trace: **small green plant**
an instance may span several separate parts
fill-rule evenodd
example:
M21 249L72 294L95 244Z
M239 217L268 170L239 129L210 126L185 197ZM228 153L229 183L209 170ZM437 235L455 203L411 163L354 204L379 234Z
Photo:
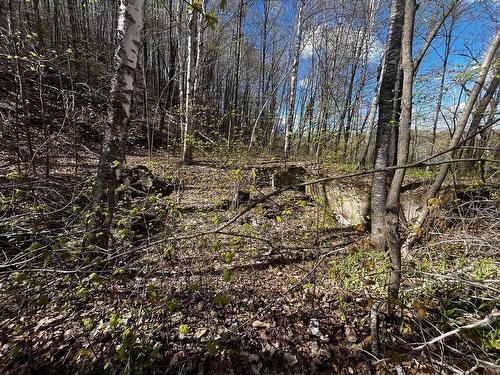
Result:
M448 267L447 260L446 256L444 254L441 258L440 267L440 271L442 274L446 273Z
M116 313L111 313L110 316L109 321L109 325L112 329L113 328L117 326L121 323L121 319L119 317Z
M497 323L493 325L492 329L482 330L477 331L481 341L481 349L485 351L494 353L500 351L500 324L497 320Z
M122 167L122 162L118 160L114 160L111 165L113 169L118 169Z
M212 251L214 252L216 252L220 251L221 247L221 244L219 240L214 240L216 241L212 242Z
M160 162L157 160L149 160L147 163L147 165L150 169L157 168L160 166Z
M171 313L175 312L176 311L180 308L180 306L179 302L175 299L170 299L172 300L168 300L166 306L167 306L167 310Z
M91 331L93 328L93 324L92 319L88 318L83 318L82 321L83 326L86 331Z
M203 250L207 248L208 244L207 238L205 236L201 236L198 240L196 245L198 249Z
M483 258L475 261L472 266L472 276L474 280L481 281L494 276L496 272L495 263L493 259L487 258Z
M367 251L360 248L356 248L344 258L330 261L329 277L346 291L356 292L368 286L374 285L376 288L383 289L387 281L389 265L386 256L384 252Z
M37 250L43 247L43 245L41 243L37 242L33 242L29 247L27 250L30 252L36 251Z
M10 279L18 283L21 283L27 279L27 274L23 272L21 272L15 271L10 274Z
M163 252L163 256L166 258L171 258L175 251L175 245L171 243L164 248Z
M244 232L252 232L254 230L253 226L249 223L246 223L242 224L243 233Z
M130 212L130 216L137 216L141 214L141 208L137 207L133 207Z
M130 236L130 229L128 228L121 228L123 229L119 229L117 232L120 238L123 240Z
M131 189L130 188L129 185L125 184L121 184L116 188L115 192L118 193L122 193L126 192Z
M308 203L306 200L300 200L297 202L297 206L301 207L302 208L306 207Z
M312 289L313 288L313 284L311 282L307 282L305 283L304 283L302 287L303 287L304 290Z
M229 302L229 298L226 296L221 294L217 294L214 298L214 303L217 305L222 307L227 305Z
M133 333L132 328L128 327L122 332L121 338L122 336L122 341L129 341L132 336Z
M113 277L118 279L122 279L126 278L127 274L126 270L123 268L118 268L114 270L112 274Z
M475 179L470 185L468 189L466 190L473 191L479 190L484 187L484 181L483 181L480 179Z
M39 294L37 298L37 303L40 305L44 306L48 304L49 303L49 299L47 295L45 294Z
M84 287L82 287L78 289L75 294L77 298L82 298L82 299L86 297L88 293L88 289Z
M226 252L224 256L224 259L226 263L232 263L234 259L234 252Z
M434 177L435 173L432 169L417 167L413 168L408 168L406 171L406 175L409 177L417 179L429 179Z
M225 282L229 282L231 279L231 273L229 269L225 268L223 272L223 279Z
M91 282L95 283L99 283L101 280L99 276L94 272L95 273L91 273L88 278Z
M215 356L217 353L217 344L215 341L211 340L210 340L206 342L207 347L207 351L211 356Z
M345 309L345 298L343 294L340 294L338 300L340 316L341 320L344 321L346 320Z
M188 292L195 292L199 290L201 286L197 283L192 283L185 286L185 287Z
M237 182L241 181L242 177L242 170L238 168L239 169L235 169L231 170L231 177L233 181Z
M189 328L187 324L180 324L179 329L179 333L182 335L187 335L189 331Z
M19 172L13 171L8 173L5 176L6 179L10 181L21 181L23 178L23 176L18 173Z
M156 302L158 298L158 286L155 282L148 284L147 289L148 295L152 302Z

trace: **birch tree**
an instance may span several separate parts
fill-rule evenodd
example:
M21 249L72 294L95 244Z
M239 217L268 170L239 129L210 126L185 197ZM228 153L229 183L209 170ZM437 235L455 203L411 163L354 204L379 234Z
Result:
M189 11L188 24L188 34L186 46L187 46L186 75L186 86L185 90L184 113L183 142L183 146L182 159L185 164L190 164L192 160L193 137L192 130L192 121L190 121L190 107L194 86L194 76L195 76L193 60L193 48L195 41L195 33L196 15L194 10L192 7Z
M115 72L111 82L110 101L108 109L108 116L98 168L92 205L93 209L88 225L89 232L84 240L84 246L96 246L107 249L110 238L110 229L116 202L115 191L117 187L125 158L131 105L135 81L135 71L137 66L141 33L143 26L144 6L145 0L120 0L117 31L118 45L115 54Z
M285 159L289 158L295 114L295 108L297 85L297 79L300 57L303 28L303 17L305 4L305 0L300 0L299 4L297 26L297 33L295 46L292 65L292 69L290 79L290 95L287 116L285 140L284 153Z

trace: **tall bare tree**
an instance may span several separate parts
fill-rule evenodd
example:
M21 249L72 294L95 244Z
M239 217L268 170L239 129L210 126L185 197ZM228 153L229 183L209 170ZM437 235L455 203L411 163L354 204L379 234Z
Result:
M145 0L120 0L117 34L118 44L115 55L115 73L111 81L110 101L108 109L108 123L105 131L94 191L92 215L88 224L89 234L84 240L84 246L97 246L101 248L107 248L110 240L110 229L116 204L115 191L118 185L125 158L130 118L130 112L135 81L135 73L139 56L140 38L143 25L144 8Z
M375 168L381 170L373 174L371 196L371 238L377 249L385 249L385 221L387 192L389 181L387 172L383 170L389 165L389 147L393 122L393 110L395 98L395 89L400 62L401 48L401 37L403 29L404 19L404 0L393 0L391 6L389 30L386 45L381 80L379 99L379 113L376 137L375 150Z
M437 134L437 127L441 114L441 110L444 93L445 85L446 72L447 70L449 57L451 52L452 42L453 29L455 22L455 17L452 17L449 28L446 33L443 57L443 63L441 73L439 92L437 102L434 120L433 119L432 136L431 155L434 151Z
M186 47L187 60L186 61L186 85L185 89L184 112L183 144L182 160L186 164L191 163L192 159L194 137L192 130L192 121L190 117L191 105L192 98L194 87L195 72L194 69L194 56L196 36L195 37L196 29L196 22L197 14L193 8L189 9L188 24L188 33Z
M284 151L285 160L289 157L291 146L293 126L294 126L296 100L297 84L297 78L300 59L303 28L303 23L305 0L299 0L298 16L297 23L297 32L291 72L290 79L290 94L288 106L286 128Z
M414 24L416 5L416 0L405 0L404 21L402 40L402 66L403 78L402 87L401 110L397 156L397 165L403 165L407 163L409 151L411 125L413 93L414 63L412 55ZM385 226L384 231L392 267L391 272L388 290L388 313L393 315L395 305L398 295L401 277L401 261L399 227L400 192L404 176L404 169L397 169L394 174L388 193L386 205Z
M452 137L448 145L447 151L443 156L448 159L453 159L457 152L457 147L459 146L470 116L477 101L497 52L500 44L500 27L496 32L491 42L480 67L479 72L464 108L459 121L456 127ZM422 209L415 221L414 226L415 230L410 232L402 247L402 254L407 253L411 245L418 236L418 230L424 222L429 212L429 207L428 203L430 199L435 198L439 192L444 182L450 168L450 164L446 163L441 165L438 173L433 183L427 192Z

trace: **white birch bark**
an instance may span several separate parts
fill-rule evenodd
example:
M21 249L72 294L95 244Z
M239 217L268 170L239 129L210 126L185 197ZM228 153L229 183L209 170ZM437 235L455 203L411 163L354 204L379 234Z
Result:
M184 109L184 134L182 160L185 164L189 164L192 160L192 145L193 141L191 131L191 123L189 118L190 112L190 103L192 92L194 86L192 81L193 77L192 65L192 51L194 32L194 9L192 9L189 14L188 23L187 53L186 70L186 83Z
M305 2L305 0L300 0L298 13L297 32L297 36L296 41L290 81L290 96L288 108L284 152L285 159L287 159L290 153L291 141L295 111L295 106L297 86L297 79L300 55L303 27L303 17Z
M115 55L115 73L111 81L110 102L108 109L108 123L105 131L102 149L98 167L96 185L94 190L93 205L93 213L88 225L90 231L84 240L84 246L93 245L103 248L108 248L110 228L115 205L115 190L117 186L121 168L125 160L131 104L135 81L135 72L138 61L143 23L145 0L120 0L117 34L118 46Z

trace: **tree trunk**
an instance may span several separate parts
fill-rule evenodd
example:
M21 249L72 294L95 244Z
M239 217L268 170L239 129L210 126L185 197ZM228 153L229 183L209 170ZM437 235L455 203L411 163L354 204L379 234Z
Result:
M449 151L443 156L448 159L453 159L471 113L478 98L497 50L500 43L500 29L497 29L496 33L485 56L481 66L479 75L476 80L472 90L463 110L459 123L458 123L448 146ZM440 168L437 177L429 189L422 209L415 222L413 231L408 236L402 248L402 254L408 252L409 248L417 237L418 230L422 225L429 211L428 201L436 196L440 189L448 173L450 164L443 164Z
M443 64L441 74L439 93L438 98L435 115L433 123L431 151L431 156L434 152L437 134L437 126L439 118L441 111L442 102L444 93L444 85L449 56L451 51L452 32L453 30L454 18L446 35L444 55L443 60Z
M243 41L243 21L244 15L243 11L244 1L240 0L238 8L238 21L236 35L235 62L234 83L232 92L233 96L231 106L231 112L229 116L228 145L228 152L231 148L231 137L233 134L236 135L236 121L237 117L241 122L241 116L239 108L239 99L240 77L242 43Z
M44 46L43 30L41 16L40 18L39 4L39 0L33 0L33 6L35 14L37 35L38 45L40 52L43 50Z
M401 108L398 143L397 158L397 165L406 165L408 158L410 141L412 110L412 96L414 72L414 66L412 56L413 37L416 2L415 0L405 0L404 23L402 41L402 68L403 74ZM386 233L385 235L391 263L391 271L388 289L388 312L391 316L394 313L395 304L398 298L399 289L401 278L401 247L399 231L399 218L400 196L401 188L404 177L405 169L403 168L395 171L387 197L386 210Z
M54 48L59 56L60 53L60 41L59 20L59 9L58 4L56 1L54 4Z
M264 16L263 23L261 41L261 68L259 82L260 86L259 93L259 109L265 113L265 109L267 105L266 94L266 68L267 46L268 27L269 13L270 7L269 0L263 0L264 13L263 18ZM250 142L249 149L250 149L254 140L254 135L255 131L253 130ZM266 118L268 116L261 116L260 122L262 123Z
M108 123L105 131L102 150L99 162L93 200L92 204L93 208L92 216L89 221L89 232L84 239L84 247L96 246L105 249L109 246L111 224L116 203L115 198L115 190L118 184L121 171L125 158L130 117L130 110L135 81L135 72L138 60L141 32L143 26L144 0L121 0L119 9L118 28L118 47L115 54L115 73L111 83L110 102L108 109Z
M404 0L393 0L391 7L390 22L383 67L379 99L379 115L377 129L375 149L375 169L381 169L386 168L389 163L389 146L391 134L394 97L395 86L399 69L401 46L401 37L404 19ZM372 182L371 203L371 235L372 241L376 248L382 251L385 247L384 231L388 182L388 173L385 171L380 171L373 174Z
M183 1L178 1L177 20L177 58L179 77L178 81L179 101L179 118L180 126L181 142L184 142L184 128L185 126L184 121L184 111L183 107L185 102L184 94L185 96L185 57L183 52L182 43L183 36L182 33L182 25L183 5Z
M435 37L448 16L455 10L459 0L453 0L450 6L437 22L435 22L433 28L429 30L424 40L424 42L419 51L414 61L414 73L416 74L425 55Z
M391 132L389 145L388 158L388 162L387 166L392 166L396 165L397 161L398 140L399 134L399 126L401 110L401 96L403 81L403 72L401 68L398 71L394 92L393 107L392 117L391 122ZM395 171L393 170L388 172L388 177L387 181L388 185L390 185Z
M489 138L492 132L492 125L497 121L496 115L498 110L498 106L500 99L500 95L497 93L496 97L490 102L490 109L487 121L480 132L480 137L478 146L475 150L473 157L477 159L482 158L484 151L484 147L486 147ZM497 147L496 155L493 159L499 160L498 156L500 149Z
M383 74L382 69L382 65L379 70L380 71L375 92L372 98L368 114L367 113L366 130L366 135L363 143L363 147L362 151L358 165L358 170L364 170L366 166L369 148L372 141L373 136L373 132L379 99L381 83L381 81Z
M184 116L184 134L182 160L184 164L189 164L192 162L193 142L192 122L190 118L190 105L192 100L191 97L193 93L194 84L193 57L193 47L195 39L195 23L196 25L195 14L196 11L193 8L190 12L188 20L187 56L186 67L186 84Z
M477 105L473 115L469 129L467 133L467 138L469 138L469 135L475 134L478 130L482 119L484 118L486 110L489 104L498 88L500 84L500 66L497 66L495 74L488 87L485 93ZM474 155L473 149L475 142L475 136L466 142L465 145L471 148L466 149L464 153L464 158L470 158ZM474 162L469 163L469 167L472 167Z
M203 14L197 14L196 21L196 56L194 68L193 87L193 96L199 96L200 84L201 70L201 66L203 43L203 26L202 28ZM204 2L203 0L202 4L203 10L205 7Z
M77 22L76 15L76 7L75 0L68 0L67 5L68 3L68 9L69 19L71 31L71 37L72 55L73 53L77 80L79 79L81 71L80 68L80 60L79 39L79 35Z
M294 124L296 95L297 87L297 77L300 58L301 45L303 28L303 17L305 2L305 0L300 0L299 5L297 27L297 34L290 80L290 95L287 114L287 118L285 139L284 154L285 160L287 160L290 154L292 134Z
M174 104L175 77L176 73L176 63L175 65L177 54L177 44L174 38L174 34L173 30L174 20L173 0L169 0L169 29L168 33L169 37L169 53L168 82L168 87L166 103L168 104L168 107L172 107ZM164 118L165 113L162 109L162 117Z

